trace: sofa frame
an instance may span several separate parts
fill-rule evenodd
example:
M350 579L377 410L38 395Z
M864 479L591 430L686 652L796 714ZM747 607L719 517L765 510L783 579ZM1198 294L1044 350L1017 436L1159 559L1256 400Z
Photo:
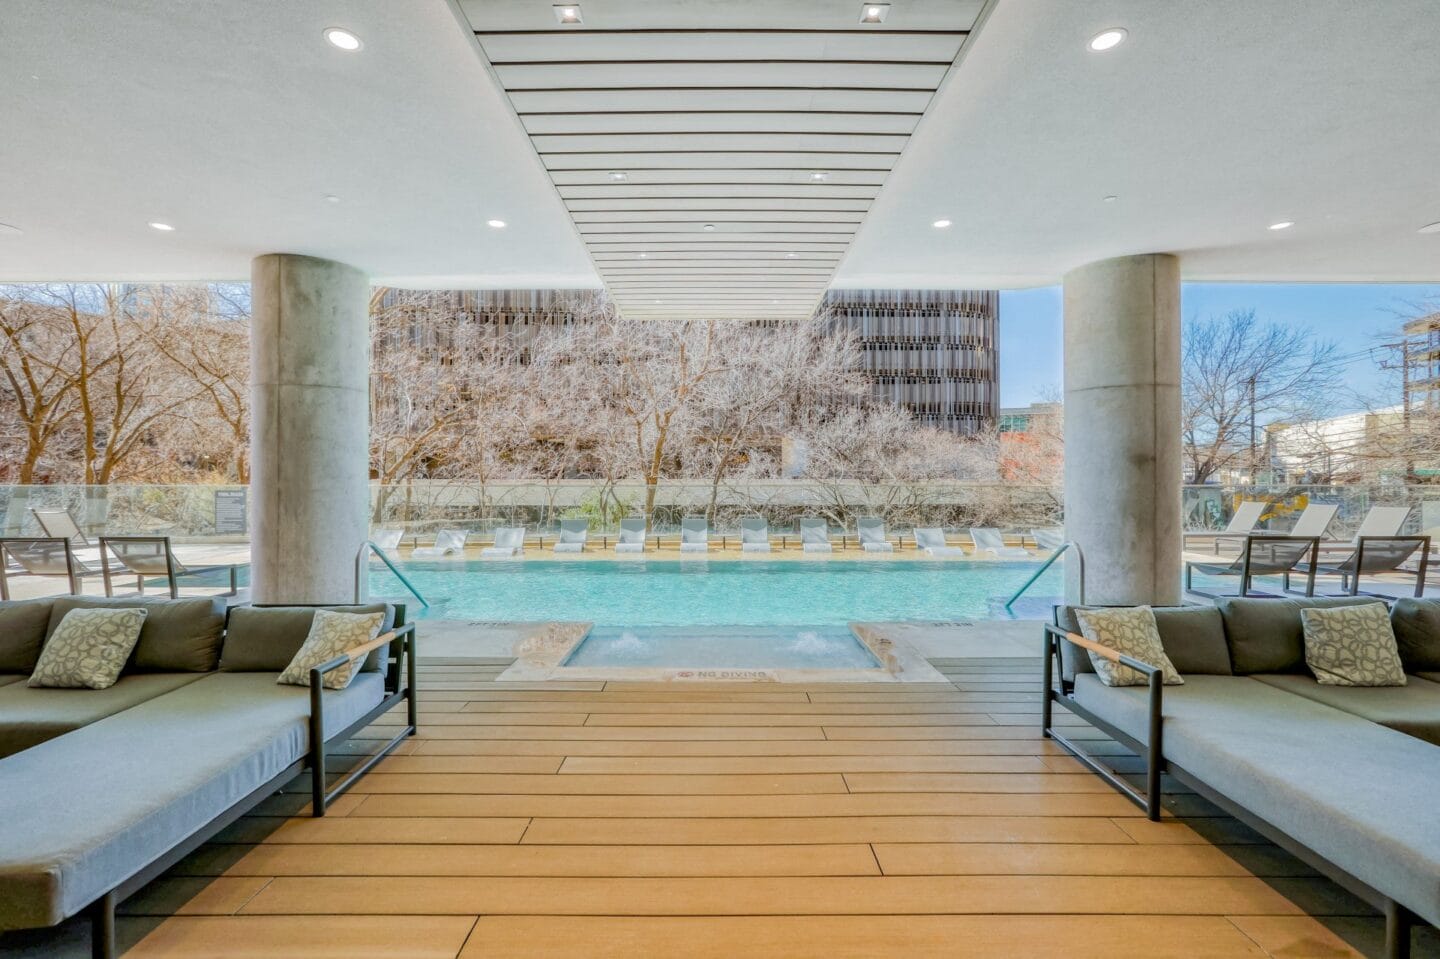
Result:
M1046 623L1043 671L1045 696L1042 705L1042 737L1052 740L1142 809L1150 821L1160 821L1162 812L1162 775L1168 775L1375 908L1385 916L1385 959L1410 959L1413 926L1420 920L1414 913L1234 801L1189 772L1163 757L1163 671L1054 625ZM1142 742L1077 703L1073 697L1073 684L1064 680L1060 642L1066 642L1146 675L1148 690L1147 742ZM1057 702L1145 760L1146 789L1142 792L1126 781L1120 773L1056 730L1053 721L1053 708ZM1057 666L1061 669L1059 683L1055 683Z

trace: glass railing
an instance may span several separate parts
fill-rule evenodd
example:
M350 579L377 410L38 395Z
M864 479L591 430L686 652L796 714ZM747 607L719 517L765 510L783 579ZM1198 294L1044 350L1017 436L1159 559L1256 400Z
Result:
M100 486L58 485L0 485L0 535L15 536L46 535L35 512L66 512L87 538L103 534L169 536L178 543L243 543L248 541L248 491L245 486L193 485L134 485L116 484Z

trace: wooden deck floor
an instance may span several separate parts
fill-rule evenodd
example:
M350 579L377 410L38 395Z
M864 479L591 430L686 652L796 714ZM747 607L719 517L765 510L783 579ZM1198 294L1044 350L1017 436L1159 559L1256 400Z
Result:
M126 904L120 928L130 957L601 957L1066 957L1345 957L1378 953L1381 925L1368 908L1193 795L1171 795L1172 818L1157 825L1038 734L1037 660L936 660L951 684L927 686L808 686L611 683L496 685L500 661L431 659L422 666L422 730L319 820L307 818L303 795L278 795ZM0 939L0 956L83 955L83 928ZM1428 930L1416 955L1440 955L1440 942ZM1119 750L1077 725L1103 751Z

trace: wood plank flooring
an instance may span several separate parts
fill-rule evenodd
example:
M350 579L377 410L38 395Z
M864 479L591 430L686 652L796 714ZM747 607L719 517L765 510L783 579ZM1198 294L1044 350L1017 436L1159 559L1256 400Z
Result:
M131 959L267 957L725 957L1105 957L1349 957L1379 954L1381 923L1367 907L1193 794L1171 793L1167 821L1156 824L1038 733L1039 662L1033 660L936 660L948 683L911 686L593 683L497 685L502 660L427 660L421 666L421 734L369 774L322 819L308 819L303 781L269 800L124 905L119 929ZM0 936L0 957L85 956L84 929L72 923L58 930ZM1124 750L1070 716L1063 721L1098 751L1123 758ZM332 760L336 773L379 740L362 738ZM1416 956L1440 956L1440 940L1427 929Z

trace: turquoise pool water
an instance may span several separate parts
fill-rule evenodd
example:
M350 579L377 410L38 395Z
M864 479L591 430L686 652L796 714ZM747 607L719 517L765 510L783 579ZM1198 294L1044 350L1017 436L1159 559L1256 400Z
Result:
M1039 563L871 560L574 560L529 559L517 561L430 561L402 563L402 569L432 604L428 610L417 609L418 618L477 621L591 621L601 625L694 626L719 625L835 626L852 621L963 620L1005 617L1002 602L1034 572ZM1037 616L1047 600L1062 594L1062 573L1058 562L1027 592L1025 611ZM371 571L370 595L397 599L406 593L396 578L376 562Z
M573 667L679 667L709 669L741 668L752 669L876 669L881 665L849 629L842 627L719 626L705 627L662 626L658 627L595 626L562 665Z

